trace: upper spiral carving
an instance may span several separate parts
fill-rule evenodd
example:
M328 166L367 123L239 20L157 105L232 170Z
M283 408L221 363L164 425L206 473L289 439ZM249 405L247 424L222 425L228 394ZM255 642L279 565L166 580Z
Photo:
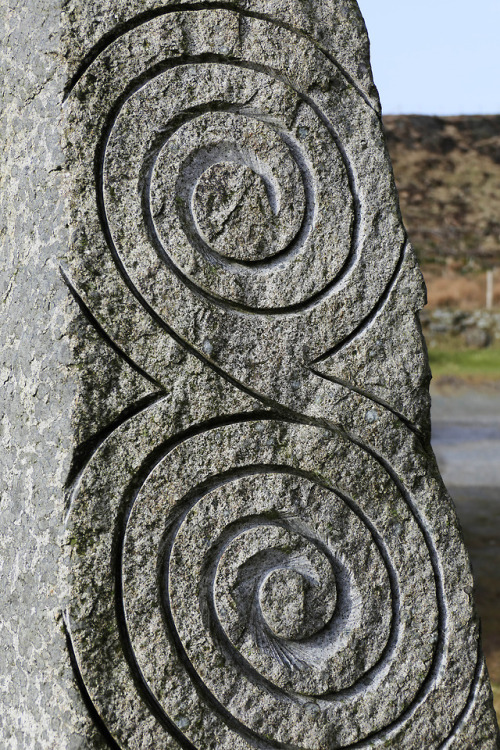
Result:
M394 216L393 182L385 167L386 154L378 119L361 93L312 41L270 21L227 10L201 10L168 15L132 30L94 60L91 70L95 95L104 100L104 118L94 125L100 135L96 153L98 207L103 233L120 273L148 314L201 353L216 331L221 344L210 349L210 357L226 372L253 387L255 369L250 358L236 357L231 341L245 339L254 350L279 332L291 359L281 367L288 371L292 361L303 367L348 336L377 308L401 263L406 235ZM370 150L358 142L367 110L374 123ZM371 195L385 191L381 209L371 206ZM216 25L219 34L199 33ZM264 362L258 378L266 378Z
M134 264L134 254L144 253L145 246L152 246L157 254L147 265L149 273L153 264L156 283L148 288L148 298L164 316L170 310L162 300L170 298L172 274L194 293L217 305L255 313L295 310L324 293L352 255L351 230L353 207L344 165L332 137L316 113L274 75L220 63L194 63L161 73L129 99L115 122L106 149L104 180L106 213L116 248L144 291L147 287L140 274L147 264ZM146 133L140 126L148 99L156 102ZM259 180L252 188L241 178L241 166ZM143 221L145 245L138 244L136 226ZM237 181L229 179L228 165L240 167ZM226 206L217 209L214 200L225 195ZM117 167L128 177L115 180L114 171ZM138 202L135 186L140 183L142 201ZM290 113L294 113L295 125L290 129ZM323 209L334 198L328 212ZM205 231L199 226L203 215Z

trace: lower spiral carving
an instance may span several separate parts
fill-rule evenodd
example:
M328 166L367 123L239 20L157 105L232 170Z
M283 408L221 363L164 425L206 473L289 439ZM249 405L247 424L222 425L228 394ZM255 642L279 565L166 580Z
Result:
M114 594L102 616L115 619L118 640L142 693L163 723L192 747L205 748L215 739L217 747L250 746L277 748L369 747L371 742L403 729L427 700L443 666L446 610L435 550L412 499L381 462L343 435L269 418L256 420L250 415L214 426L200 427L191 438L170 442L146 458L135 479L116 496L115 520L109 534L116 546ZM111 688L119 691L112 656L103 658L86 638L79 647L91 650L101 679L111 679ZM83 564L93 567L108 544L105 535ZM404 550L408 545L421 550L413 568L408 570ZM360 735L348 718L355 713L371 730ZM364 466L363 488L349 465ZM392 705L390 717L379 718L377 705ZM83 520L75 507L79 532ZM212 450L215 444L225 446L222 453Z

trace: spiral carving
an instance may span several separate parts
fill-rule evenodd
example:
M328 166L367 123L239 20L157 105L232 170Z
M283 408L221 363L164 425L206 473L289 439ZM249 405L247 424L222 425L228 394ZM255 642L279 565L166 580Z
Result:
M235 735L261 747L353 747L357 732L349 726L353 712L368 719L375 737L383 734L373 717L376 705L401 689L400 704L395 702L389 726L395 726L417 710L443 655L439 632L439 587L427 539L410 500L381 465L345 437L329 435L326 431L269 418L257 420L249 413L230 424L200 428L200 433L173 447L169 444L146 461L132 488L122 490L124 503L115 572L120 638L144 694L154 696L155 711L167 726L171 721L195 747L204 747L215 740L220 748L235 742ZM415 544L422 550L414 570L408 570L399 534L392 533L397 525L406 545ZM353 498L360 460L367 478L363 498ZM92 655L100 673L106 676L111 666L101 654ZM102 506L86 517L88 531L98 522ZM419 601L412 611L401 609L401 598ZM402 668L407 676L403 694L399 681ZM108 479L100 476L99 487L88 486L93 495Z
M443 494L410 424L392 407L376 438L343 428L332 412L331 393L312 366L367 329L387 300L406 258L406 238L398 217L378 116L362 87L310 34L265 14L217 5L208 8L162 9L117 28L91 51L71 84L74 127L79 129L93 116L94 161L79 178L86 207L78 217L87 234L101 233L81 278L90 300L92 273L100 273L102 289L88 305L75 289L75 297L91 323L136 372L160 388L99 433L73 476L70 516L75 572L74 603L68 618L72 648L86 699L112 746L308 750L386 746L420 748L425 735L430 749L450 747L474 706L482 675L471 621L461 637L450 619L462 559L457 552L456 569L447 569L439 552L440 524L432 525L430 508ZM179 413L174 390L190 379L193 359L182 365L173 390L164 360L167 338L200 361L199 402ZM453 710L446 709L458 652L466 675ZM119 345L103 330L113 325ZM135 345L135 331L141 331L143 346Z
M100 107L100 135L96 150L97 198L102 230L124 280L151 317L202 355L208 346L211 357L225 373L248 386L276 397L275 371L260 367L257 378L252 357L235 354L234 341L245 340L250 353L274 338L277 323L287 356L282 369L302 368L307 379L308 364L369 320L402 264L406 234L395 217L396 207L378 118L339 68L309 38L268 19L254 18L251 14L215 9L166 14L166 18L139 25L95 58L91 67L96 96L105 93L106 108ZM373 123L370 147L358 141L368 109ZM371 206L371 195L382 190L383 208ZM200 30L215 25L221 32L212 37ZM122 83L122 70L127 70L128 83ZM75 86L84 85L85 74Z
M302 309L324 297L344 273L353 252L349 235L341 242L332 241L337 225L351 225L352 201L344 164L327 129L315 111L307 106L296 131L303 134L301 140L287 132L284 107L300 110L301 98L291 94L275 75L223 64L196 64L155 75L152 83L136 92L118 112L102 158L109 178L103 182L106 216L118 253L127 267L135 267L131 253L143 253L145 247L154 247L157 257L150 257L158 281L147 297L162 316L173 315L161 299L171 291L167 285L168 271L173 271L186 288L221 307L262 314L285 314ZM136 141L139 133L148 143L151 132L142 133L140 123L148 98L165 104L154 109L156 120L147 122L153 132L164 130L149 147ZM191 107L181 99L174 110L170 98L158 96L163 87L187 93L198 101L208 98L203 92L209 91L211 101ZM141 221L140 209L146 227L144 248L130 247L130 228ZM141 183L142 204L131 195L128 180L116 183L113 176L114 165L124 170L133 184ZM215 224L201 231L198 217L217 196L222 199L220 207L210 205ZM339 207L318 220L318 202L324 205L332 194L338 195ZM309 287L304 290L304 256L314 269ZM240 258L216 250L219 244L241 254ZM230 173L236 169L237 190L231 191ZM142 277L134 275L134 280L143 291ZM233 93L233 101L227 101L227 88ZM242 168L251 183L241 180ZM134 135L132 143L123 133ZM248 200L240 202L243 190ZM113 201L108 196L112 185ZM159 294L163 281L166 290Z

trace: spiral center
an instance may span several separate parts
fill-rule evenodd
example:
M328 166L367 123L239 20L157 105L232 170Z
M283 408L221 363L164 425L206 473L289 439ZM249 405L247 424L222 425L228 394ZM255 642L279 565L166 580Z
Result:
M260 593L260 602L264 618L271 629L278 637L294 640L305 638L311 636L323 628L332 617L336 602L336 594L334 585L329 589L326 598L324 588L317 583L308 579L298 571L287 569L274 570L266 579Z
M260 260L275 252L280 230L276 192L271 180L266 180L246 165L234 162L222 162L213 165L202 174L195 190L193 207L198 225L207 242L222 255L240 260Z

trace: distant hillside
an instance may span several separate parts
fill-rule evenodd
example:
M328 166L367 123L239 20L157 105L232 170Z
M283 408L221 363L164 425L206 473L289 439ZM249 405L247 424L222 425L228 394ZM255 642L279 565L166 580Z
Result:
M424 268L429 264L446 264L462 271L472 271L500 265L500 116L431 117L406 115L402 116L385 116L384 123L400 196L402 212L409 235Z

